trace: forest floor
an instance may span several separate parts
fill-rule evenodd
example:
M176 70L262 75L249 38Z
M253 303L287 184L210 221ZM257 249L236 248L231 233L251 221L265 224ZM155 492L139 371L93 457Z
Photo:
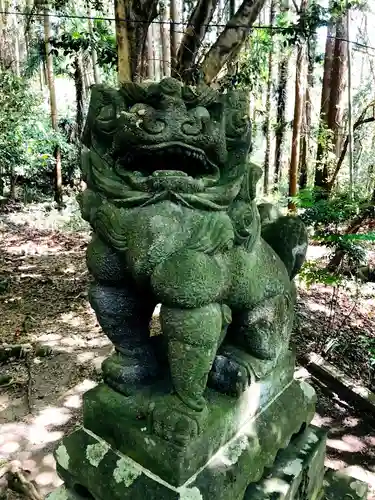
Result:
M44 494L60 484L56 472L52 453L58 441L80 422L82 394L100 381L100 364L111 350L111 345L100 329L88 303L86 290L89 278L84 255L90 232L77 215L75 206L70 206L61 214L48 205L30 205L27 209L18 207L0 213L0 344L43 344L51 347L51 354L38 358L29 350L19 359L0 365L0 375L9 375L8 385L0 388L0 459L19 459ZM371 366L369 353L375 334L374 300L375 288L369 284L357 286L352 283L333 291L332 287L314 285L308 289L300 282L297 310L298 314L294 336L298 352L329 352L325 357L351 376L374 390L374 366ZM337 469L348 469L352 475L369 483L373 490L368 499L375 500L375 430L374 419L341 400L326 387L315 380L311 380L319 396L314 424L329 428L327 465ZM310 247L309 258L324 258L324 248Z

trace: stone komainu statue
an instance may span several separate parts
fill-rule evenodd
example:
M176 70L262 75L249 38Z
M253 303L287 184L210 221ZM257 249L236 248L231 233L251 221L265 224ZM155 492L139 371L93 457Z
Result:
M258 207L255 201L255 186L261 175L260 169L248 162L251 139L246 95L236 91L220 94L207 87L186 87L170 77L158 83L124 85L118 90L94 85L83 137L82 169L87 188L80 197L82 215L93 227L93 238L87 249L88 268L94 280L90 288L89 299L103 330L115 346L115 353L102 363L104 380L115 390L130 396L159 380L165 380L168 393L161 404L151 402L148 410L154 432L181 445L198 434L204 425L207 405L204 395L207 385L226 394L239 394L250 384L254 370L271 370L280 355L287 349L292 326L295 292L292 280L303 263L307 247L307 234L301 221L294 217L281 217L266 205ZM150 338L149 325L155 306L161 302L160 316L162 335Z

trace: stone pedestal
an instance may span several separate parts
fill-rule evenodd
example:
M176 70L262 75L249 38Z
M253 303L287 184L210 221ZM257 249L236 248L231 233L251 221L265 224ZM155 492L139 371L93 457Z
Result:
M267 377L256 379L240 398L225 396L208 388L206 395L210 413L207 426L197 438L183 448L152 434L151 425L147 416L147 408L151 400L156 404L163 395L162 389L154 387L134 397L125 397L102 384L87 393L84 398L84 414L83 427L64 438L55 453L58 472L65 482L66 488L52 494L70 494L72 498L93 498L97 500L136 499L243 500L247 486L262 479L265 468L271 467L279 450L287 447L293 435L299 432L304 425L308 426L313 416L315 407L315 393L308 384L293 379L294 355L290 350Z
M287 448L280 451L271 469L265 472L260 482L250 485L247 489L243 500L267 500L273 498L280 500L319 500L324 498L324 491L323 480L325 472L324 464L326 447L326 432L310 425L304 432L294 437Z

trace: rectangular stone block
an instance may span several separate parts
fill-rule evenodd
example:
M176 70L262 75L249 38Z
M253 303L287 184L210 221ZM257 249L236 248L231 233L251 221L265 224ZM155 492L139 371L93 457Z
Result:
M80 494L87 492L82 498L90 498L96 500L175 500L179 499L192 500L243 500L246 488L250 483L258 481L262 477L265 467L271 467L279 450L287 446L292 436L299 431L304 422L309 424L314 414L315 402L315 394L312 388L304 382L292 381L287 387L255 416L238 426L236 435L223 446L197 471L188 478L183 484L176 486L116 449L116 443L107 441L85 428L78 429L64 439L55 452L58 473L65 482L64 495L73 492ZM165 443L162 448L155 442L154 458L160 461L162 465L171 467L171 459L169 453L175 458L174 451L170 443ZM144 439L154 439L144 431Z
M263 476L262 480L255 484L250 485L247 489L243 500L268 500L275 497L279 500L318 500L324 497L323 481L325 470L324 465L326 445L326 432L310 425L303 433L295 437L286 449L280 451L271 470ZM337 500L342 497L336 497Z
M340 499L347 500L366 500L368 497L368 484L367 484L348 475L344 472L328 469L327 470L324 478L325 500L336 500Z
M211 459L218 450L232 439L242 427L250 428L262 413L292 382L295 363L295 354L291 351L287 351L270 374L263 378L256 378L248 389L238 398L226 396L208 388L205 395L208 402L209 416L206 428L198 438L190 442L187 447L181 448L152 434L147 416L150 395L145 391L133 397L127 397L114 391L105 384L102 384L84 394L83 415L83 426L109 443L119 451L169 483L177 487L183 484ZM163 389L152 387L152 402L158 405L158 397L163 398ZM293 405L293 401L286 404Z

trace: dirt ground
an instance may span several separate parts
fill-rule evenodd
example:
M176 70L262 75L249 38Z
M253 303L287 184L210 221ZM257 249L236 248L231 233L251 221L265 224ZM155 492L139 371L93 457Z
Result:
M82 394L99 381L101 362L111 350L111 345L100 329L87 301L86 289L89 278L85 264L84 254L89 235L88 230L73 218L70 209L61 215L47 207L31 206L28 211L0 213L0 343L46 345L51 347L50 355L40 357L35 356L32 351L9 363L0 365L0 375L9 375L8 385L0 388L0 460L18 459L37 483L43 495L59 485L52 453L60 439L80 422ZM358 343L358 336L372 335L375 330L370 314L374 293L367 289L362 291L361 299L341 294L333 312L328 297L333 292L320 287L307 290L301 286L298 307L298 318L294 339L299 349L313 349L320 352L330 345L329 356L333 362L340 361L341 367L372 387L374 378L365 344ZM342 401L316 380L311 381L318 391L319 401L314 423L329 428L327 465L336 468L349 469L352 475L371 484L375 492L375 443L374 420ZM330 341L339 330L340 334L332 346ZM344 311L347 318L342 325ZM375 493L368 498L375 499Z

